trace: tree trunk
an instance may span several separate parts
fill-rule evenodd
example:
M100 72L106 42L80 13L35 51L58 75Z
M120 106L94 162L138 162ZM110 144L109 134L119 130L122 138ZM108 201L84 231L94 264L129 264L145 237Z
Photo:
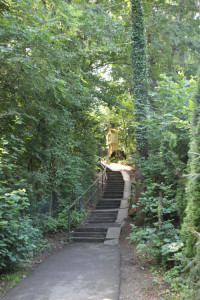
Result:
M136 150L138 157L138 162L136 162L136 201L138 201L141 196L143 189L142 182L143 184L143 178L141 168L139 161L144 161L148 156L148 152L146 126L145 124L146 120L146 115L148 104L148 94L147 71L146 39L145 37L144 16L143 9L141 0L131 0L132 8L132 14L133 32L132 36L133 48L133 80L134 102L134 118L136 122L135 130L136 144ZM142 207L137 211L139 223L142 223L144 219L144 215L142 212Z

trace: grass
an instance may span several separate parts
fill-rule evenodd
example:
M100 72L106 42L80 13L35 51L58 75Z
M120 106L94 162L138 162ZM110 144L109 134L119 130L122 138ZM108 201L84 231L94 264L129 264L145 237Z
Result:
M0 275L0 297L2 297L10 288L14 287L17 283L21 281L21 279L26 278L29 272L28 271L24 271L14 270L16 271L11 271L7 273Z

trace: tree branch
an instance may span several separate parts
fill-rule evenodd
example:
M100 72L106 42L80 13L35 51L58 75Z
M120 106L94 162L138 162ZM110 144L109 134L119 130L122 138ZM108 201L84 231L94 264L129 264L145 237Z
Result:
M128 2L131 2L128 0L126 1L124 1L120 3L113 5L110 6L108 7L103 8L106 9L104 10L109 9L113 7L119 6Z

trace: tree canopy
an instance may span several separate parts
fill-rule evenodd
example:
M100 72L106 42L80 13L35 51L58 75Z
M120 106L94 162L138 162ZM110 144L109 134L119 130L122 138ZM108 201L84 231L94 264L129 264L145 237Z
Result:
M133 227L132 239L138 241L140 249L148 249L160 263L166 264L170 260L177 261L182 254L182 265L194 262L189 270L198 265L199 249L198 245L199 219L199 100L199 86L197 82L200 48L199 35L200 31L199 4L197 0L154 0L150 1L92 0L57 1L45 0L5 0L0 2L1 29L0 84L1 82L0 113L1 145L0 164L0 210L0 238L0 269L24 260L33 250L43 232L63 230L67 225L66 208L88 187L95 173L96 155L105 155L105 128L112 122L119 131L121 149L126 152L128 162L137 164L141 176L136 177L136 189L139 182L140 192L132 202L144 215L144 228Z

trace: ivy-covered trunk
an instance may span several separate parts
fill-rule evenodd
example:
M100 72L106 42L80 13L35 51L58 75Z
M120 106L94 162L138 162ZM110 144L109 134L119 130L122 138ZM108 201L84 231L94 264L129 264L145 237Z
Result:
M147 64L146 43L144 21L144 16L142 4L142 0L132 0L132 10L133 32L132 38L133 46L133 80L134 102L134 114L135 120L137 124L135 128L135 133L137 149L138 154L140 158L146 158L148 154L147 144L146 129L145 123L146 119L146 113L148 102L148 93L147 70Z
M143 178L140 163L146 159L148 155L147 137L145 124L146 120L146 114L148 102L148 93L147 70L147 63L145 31L144 20L144 14L141 0L131 0L132 6L132 14L133 32L132 34L133 52L132 56L133 60L133 80L134 102L134 116L136 125L135 127L136 149L138 162L136 162L136 201L140 198L142 191L142 184ZM143 218L141 214L140 209L138 209L138 216L141 222Z
M182 230L186 244L186 252L187 256L192 257L195 255L196 249L195 245L197 241L197 238L193 231L200 231L200 79L199 77L198 86L198 90L195 98L194 99L194 108L192 117L191 128L191 138L189 156L189 160L188 164L189 170L188 180L186 190L186 195L187 205L185 213L187 213L183 223L183 228Z

